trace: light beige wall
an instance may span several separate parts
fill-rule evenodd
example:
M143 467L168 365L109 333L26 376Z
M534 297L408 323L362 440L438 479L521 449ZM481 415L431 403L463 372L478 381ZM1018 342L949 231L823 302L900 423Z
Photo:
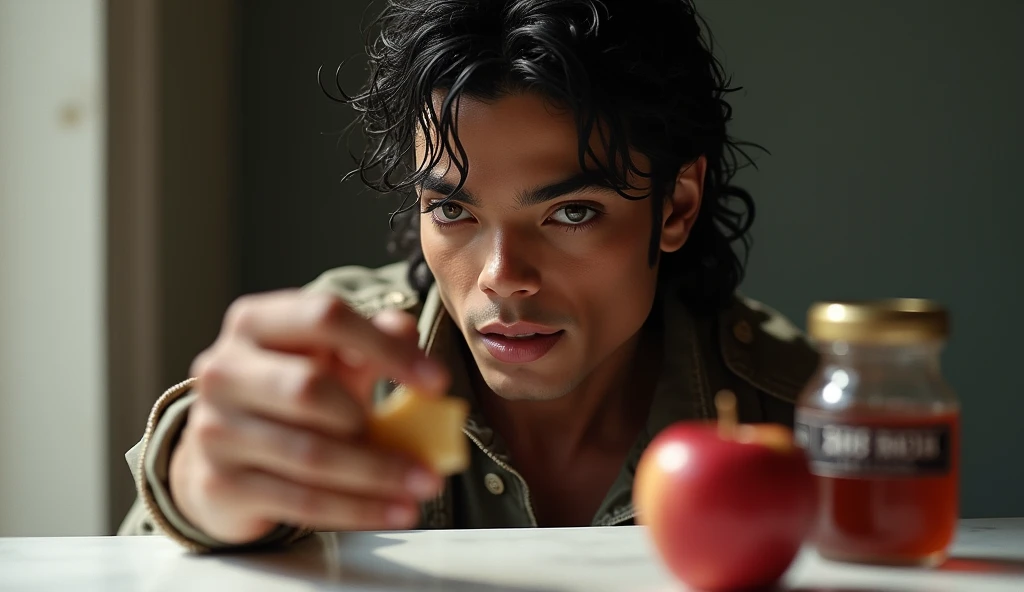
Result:
M106 486L104 378L104 129L103 0L0 0L0 536L97 534L106 529Z

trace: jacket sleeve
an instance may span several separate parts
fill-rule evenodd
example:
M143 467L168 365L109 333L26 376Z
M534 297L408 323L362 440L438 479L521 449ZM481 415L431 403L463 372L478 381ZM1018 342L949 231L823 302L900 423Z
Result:
M215 551L248 549L287 544L307 536L311 530L285 525L281 525L261 539L245 546L233 545L216 540L189 523L175 506L170 494L168 478L171 454L187 421L188 411L196 396L191 390L195 380L190 379L172 387L162 394L152 408L143 437L125 456L136 483L137 499L118 530L118 535L141 535L164 534L191 552L200 553ZM395 264L378 269L344 267L327 272L305 288L311 291L326 291L337 295L363 315L369 316L386 308L412 309L418 302L418 298L405 281L405 264Z
M176 507L170 495L168 479L170 455L187 420L188 410L196 396L189 390L194 381L190 379L170 389L162 395L152 409L143 439L125 454L136 483L137 500L121 525L118 535L164 534L188 550L197 553L221 550L238 550L244 547L215 540L188 522ZM310 531L282 525L259 540L244 546L246 548L259 548L293 541L305 536Z

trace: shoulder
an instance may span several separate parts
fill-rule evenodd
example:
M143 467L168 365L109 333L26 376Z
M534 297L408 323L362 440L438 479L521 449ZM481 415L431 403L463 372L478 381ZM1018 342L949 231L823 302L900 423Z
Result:
M386 309L396 309L412 311L420 305L419 296L408 280L409 265L405 262L398 262L375 268L359 266L343 266L326 271L304 287L305 291L330 293L338 297L363 316L372 316Z
M802 331L789 319L779 312L756 300L737 294L731 303L719 316L718 329L718 342L724 364L732 373L758 390L789 403L794 402L816 369L819 361L819 355Z

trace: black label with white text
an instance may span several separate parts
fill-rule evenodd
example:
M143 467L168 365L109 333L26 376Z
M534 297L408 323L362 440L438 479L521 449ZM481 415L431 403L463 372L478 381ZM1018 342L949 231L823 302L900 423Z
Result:
M877 475L938 476L949 473L952 458L953 430L949 422L912 425L903 424L889 425L882 423L856 423L798 413L794 427L794 435L797 444L806 450L813 472L820 475L836 476Z

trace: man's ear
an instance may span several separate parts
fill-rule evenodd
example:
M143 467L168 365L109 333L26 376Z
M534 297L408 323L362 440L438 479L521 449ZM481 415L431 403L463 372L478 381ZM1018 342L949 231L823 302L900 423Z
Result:
M662 252L673 252L682 248L686 241L699 213L702 199L706 166L706 158L702 156L696 160L681 167L671 188L664 199L660 247Z

